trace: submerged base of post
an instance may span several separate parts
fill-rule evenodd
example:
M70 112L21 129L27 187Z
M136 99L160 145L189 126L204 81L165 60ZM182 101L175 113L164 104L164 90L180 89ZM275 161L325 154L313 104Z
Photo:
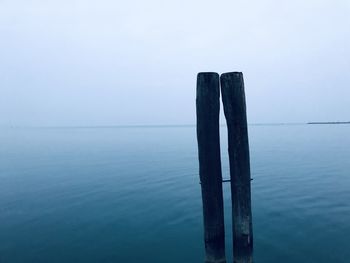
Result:
M245 256L235 257L233 262L236 263L253 263L253 259L252 255L247 255Z
M218 259L216 260L205 260L205 263L226 263L226 259L220 259L222 260Z
M247 237L243 240L238 240L234 241L234 250L234 258L233 262L236 263L252 263L253 261L253 248L252 243L247 242L246 238L248 238L248 236L245 236Z

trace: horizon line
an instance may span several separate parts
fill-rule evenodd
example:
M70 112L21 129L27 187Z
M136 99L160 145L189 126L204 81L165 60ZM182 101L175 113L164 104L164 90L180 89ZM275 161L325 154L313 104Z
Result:
M175 127L196 127L196 124L133 124L127 125L129 124L124 124L122 125L0 125L0 127L5 128L165 128L170 127L168 128ZM307 122L261 122L257 123L248 123L248 126L263 126L284 125L304 125L309 123ZM220 122L219 126L227 126L227 124L221 123Z

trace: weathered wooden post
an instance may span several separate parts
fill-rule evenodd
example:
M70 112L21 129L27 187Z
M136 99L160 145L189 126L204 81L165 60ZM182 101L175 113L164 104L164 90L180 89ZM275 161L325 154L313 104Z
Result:
M234 262L239 263L249 263L253 261L253 242L252 223L251 200L251 180L250 169L249 150L248 135L244 86L243 75L241 72L231 72L222 74L220 78L223 104L228 130L228 147L230 167L232 208L233 232L233 240Z
M206 72L197 74L197 91L196 102L197 124L198 156L199 154L199 170L201 186L203 207L204 228L205 248L206 256L205 263L226 263L225 252L224 217L223 202L222 175L220 153L219 126L220 93L219 82L219 75L216 73Z

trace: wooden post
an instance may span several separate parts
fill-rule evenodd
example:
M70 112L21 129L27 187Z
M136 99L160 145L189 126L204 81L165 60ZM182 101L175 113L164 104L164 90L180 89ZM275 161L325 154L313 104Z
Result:
M224 217L223 202L222 175L220 153L219 126L220 93L219 82L219 75L216 73L206 72L197 74L197 95L196 99L197 127L198 152L199 160L199 170L201 186L203 207L204 228L205 248L206 256L205 263L226 263L225 252Z
M253 241L252 224L251 201L251 180L250 169L249 150L248 135L244 86L243 75L241 72L231 72L222 74L220 79L221 83L222 98L224 107L224 112L226 119L228 130L228 147L230 167L232 208L233 232L233 241L234 263L251 263L253 260Z

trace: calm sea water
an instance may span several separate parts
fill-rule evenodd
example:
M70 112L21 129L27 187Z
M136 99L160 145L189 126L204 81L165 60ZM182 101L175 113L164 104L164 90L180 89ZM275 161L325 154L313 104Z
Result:
M152 127L146 128L39 128L0 129L0 263L39 262L129 262L133 263L146 262L158 263L203 262L204 257L201 200L198 170L196 134L194 127ZM253 126L249 127L251 153L253 218L255 245L254 255L256 263L287 262L325 263L350 262L350 125L291 125ZM224 184L227 249L228 262L232 261L231 214L229 184ZM221 127L223 177L228 178L228 166L226 128Z

